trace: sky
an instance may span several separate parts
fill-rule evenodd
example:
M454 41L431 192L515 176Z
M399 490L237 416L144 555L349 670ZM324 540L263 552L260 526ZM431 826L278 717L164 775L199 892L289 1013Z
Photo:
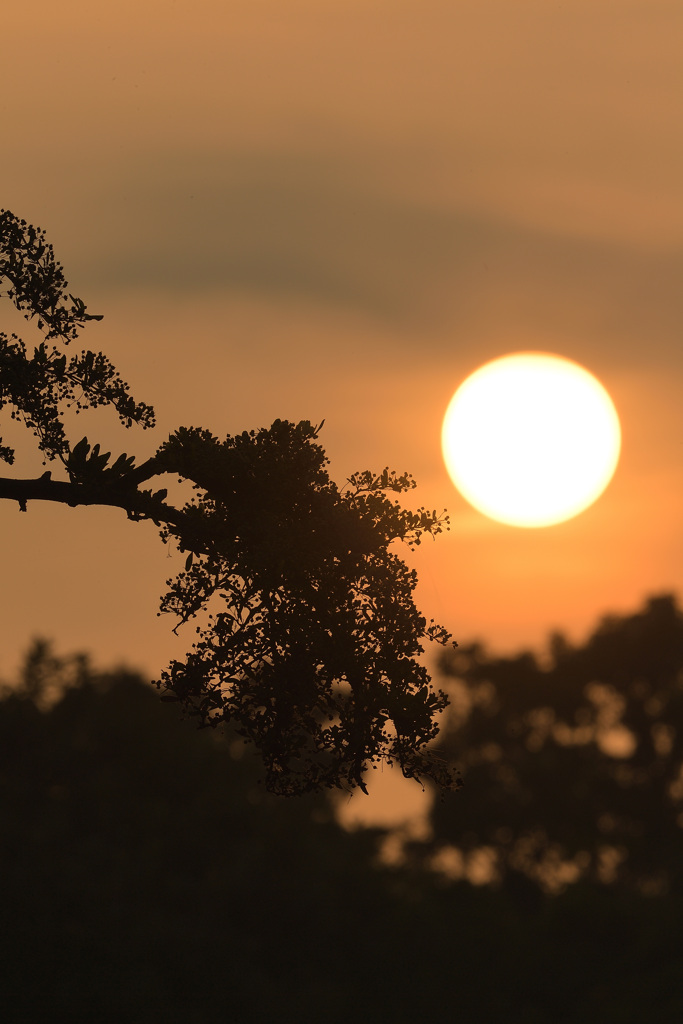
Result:
M603 613L632 611L649 594L683 589L683 380L682 321L683 137L681 133L683 6L676 0L235 0L37 1L4 9L0 56L0 121L3 131L0 206L45 229L74 293L105 318L81 334L82 345L108 353L139 399L158 411L155 432L125 431L108 412L82 417L73 434L146 457L179 425L203 426L219 436L268 425L276 418L326 420L321 437L337 482L364 468L409 470L418 482L414 503L450 512L451 531L410 558L419 573L418 605L464 643L478 638L499 653L542 644L553 629L580 641ZM440 425L452 394L469 373L492 358L520 350L546 350L578 361L598 377L615 400L623 431L622 457L613 481L595 506L564 524L530 531L495 523L473 510L453 488L440 455ZM10 675L33 635L52 637L60 650L89 650L100 664L127 662L152 676L192 643L156 613L165 580L181 568L181 556L164 548L151 525L129 523L120 510L29 506L27 514L4 502L0 523L4 581L0 677ZM15 330L29 343L36 335L4 300L0 305L0 330ZM41 472L27 435L11 476Z

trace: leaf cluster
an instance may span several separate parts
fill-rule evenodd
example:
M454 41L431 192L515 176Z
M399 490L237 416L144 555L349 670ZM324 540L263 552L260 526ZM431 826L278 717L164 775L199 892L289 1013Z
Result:
M7 210L0 210L0 276L9 280L11 284L8 296L29 321L37 317L39 330L46 330L46 341L60 339L67 343L75 339L79 330L89 321L103 319L101 315L87 314L85 303L66 292L67 284L61 264L56 261L52 245L47 242L44 231L21 220Z
M67 471L71 480L82 483L107 481L111 482L120 481L126 477L134 467L134 457L124 453L119 456L110 467L108 464L112 453L100 453L100 445L96 443L91 450L87 437L83 437L73 448L70 452L65 463Z
M174 661L159 680L167 699L178 699L206 725L228 722L263 751L269 788L286 794L325 786L364 785L364 772L382 760L398 763L406 777L426 777L448 786L454 781L447 765L425 748L437 733L436 716L447 704L445 693L432 689L426 669L417 659L427 638L449 643L450 635L421 616L412 600L417 577L391 548L395 540L417 543L422 533L439 534L447 519L423 511L411 513L387 497L386 490L400 492L412 486L409 476L357 474L342 491L330 480L316 428L306 421L296 424L277 420L271 427L220 440L203 430L182 430L168 440L158 457L167 468L193 480L199 493L186 507L182 526L162 531L189 553L184 570L170 584L161 606L185 622L217 596L222 609L211 614L186 662Z
M0 412L5 405L11 407L11 418L22 422L37 436L39 450L50 460L67 460L70 450L63 419L65 410L72 407L78 412L84 409L112 405L125 427L139 422L144 428L155 426L152 407L131 398L128 386L105 355L86 350L68 358L63 348L76 338L79 330L90 320L102 320L101 316L88 314L84 303L66 292L67 284L60 264L55 261L52 246L46 242L43 232L3 209L0 213L0 276L9 280L11 287L6 294L28 320L36 319L46 338L29 353L23 341L15 335L0 334ZM0 459L13 465L15 453L11 446L0 444Z

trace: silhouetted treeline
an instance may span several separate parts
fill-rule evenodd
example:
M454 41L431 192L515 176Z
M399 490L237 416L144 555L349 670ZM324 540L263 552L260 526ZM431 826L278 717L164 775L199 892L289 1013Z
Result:
M559 634L552 637L546 665L529 652L510 658L494 658L478 645L457 649L442 657L441 669L452 682L453 709L449 726L441 735L441 753L458 761L465 781L463 792L434 805L432 853L455 847L466 861L486 861L499 884L519 886L522 876L551 891L576 878L617 883L622 888L653 895L676 892L683 882L683 617L672 596L651 598L642 610L630 616L605 618L583 646L573 646Z
M84 657L62 658L38 642L0 703L0 859L2 1018L14 1022L83 1021L200 1024L469 1022L515 1024L677 1022L683 1018L683 912L679 793L683 620L672 599L661 597L633 617L606 621L581 649L556 637L551 664L542 668L535 658L495 659L480 648L457 651L448 666L460 710L439 746L462 764L466 788L434 806L432 842L412 845L402 868L379 866L382 830L343 831L324 797L285 799L268 796L258 784L256 760L239 744L179 719L175 705L160 704L156 691L130 671L95 672ZM490 884L449 879L430 867L449 850L466 872L476 858L489 867Z

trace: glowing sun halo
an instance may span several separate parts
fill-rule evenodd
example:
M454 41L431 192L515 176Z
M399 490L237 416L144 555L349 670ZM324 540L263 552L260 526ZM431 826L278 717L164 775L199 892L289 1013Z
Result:
M521 352L493 360L470 375L454 394L444 418L442 434L443 456L450 476L461 494L478 510L494 520L520 527L550 526L576 516L594 502L607 487L619 459L621 436L619 420L610 395L595 377L578 364L558 356L535 352Z

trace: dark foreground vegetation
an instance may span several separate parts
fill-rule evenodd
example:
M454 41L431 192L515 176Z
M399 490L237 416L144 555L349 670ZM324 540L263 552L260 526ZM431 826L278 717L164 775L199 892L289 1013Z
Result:
M660 1024L683 1021L683 784L683 618L672 599L664 596L631 617L606 620L581 649L555 638L552 663L542 669L531 655L496 660L480 648L459 649L443 663L445 685L451 685L456 711L440 742L441 752L457 757L466 786L434 806L432 840L409 847L402 867L382 867L376 858L384 836L378 829L348 834L338 826L324 794L287 799L270 796L257 782L255 759L241 746L178 718L177 706L160 704L156 691L131 672L96 673L82 657L57 658L46 644L34 644L20 676L0 701L0 861L2 1018L11 1022L94 1021L150 1024L400 1022ZM457 880L432 869L448 857L466 874ZM491 880L475 886L466 877L478 866Z
M38 502L57 502L68 507L103 506L125 512L129 520L156 524L162 539L186 555L181 573L169 580L159 608L184 623L199 616L195 642L184 661L173 660L157 681L167 700L179 703L205 726L229 724L261 751L267 790L284 796L340 787L364 789L367 768L383 762L397 763L406 778L429 779L443 789L459 788L460 780L428 749L447 698L434 689L420 656L427 641L452 645L450 633L420 613L412 600L418 578L396 551L399 541L409 549L448 528L448 514L406 509L393 497L416 487L412 476L388 470L354 472L340 488L328 475L328 459L317 439L324 423L275 421L271 426L220 439L204 428L180 426L143 462L126 453L103 452L92 436L73 437L75 414L110 406L124 427L155 427L154 409L136 401L106 353L91 350L69 355L68 349L89 322L103 317L87 313L84 301L73 296L44 232L6 210L0 210L0 276L9 286L5 295L38 331L39 344L29 347L17 335L0 332L0 412L7 406L10 419L30 429L47 469L37 478L0 477L0 500L16 501L24 514ZM0 462L12 466L26 455L0 440ZM193 489L181 498L172 478Z

